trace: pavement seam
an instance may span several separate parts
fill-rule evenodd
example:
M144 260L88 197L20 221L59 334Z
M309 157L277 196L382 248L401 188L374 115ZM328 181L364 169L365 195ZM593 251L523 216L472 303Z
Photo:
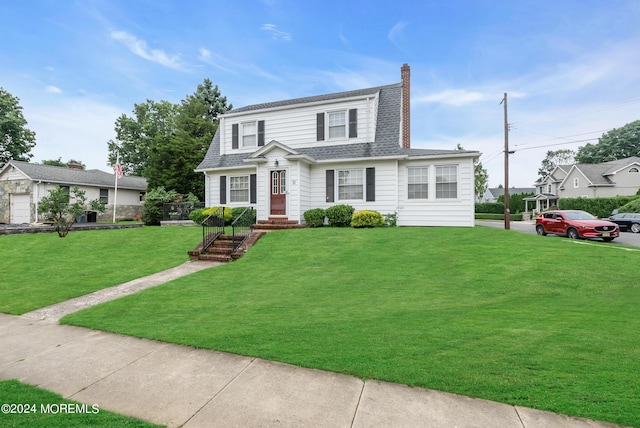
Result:
M523 428L526 428L524 421L523 422L522 418L519 413L516 406L512 406Z
M245 367L241 370L231 379L218 391L198 409L182 424L179 426L185 426L190 421L197 415L208 405L214 400L232 384L239 377L245 372L246 372L251 365L258 359L253 357Z
M363 396L364 390L366 386L367 381L363 381L362 387L360 393L358 397L358 401L357 401L353 417L351 422L350 427L353 428L359 409L360 404Z
M133 360L128 363L121 366L117 370L113 371L92 383L84 387L72 394L66 397L67 399L71 399L80 393L97 384L128 367L136 363L142 359L152 354L156 353L160 349L155 349ZM169 345L164 345L159 348L164 348Z

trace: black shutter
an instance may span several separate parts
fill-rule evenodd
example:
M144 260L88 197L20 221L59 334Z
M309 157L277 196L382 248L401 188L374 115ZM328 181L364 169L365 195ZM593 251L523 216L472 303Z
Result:
M255 174L250 174L250 181L249 185L250 189L250 203L253 204L257 203L257 188L256 190L257 182L257 175Z
M237 149L239 146L239 125L237 124L233 124L232 127L232 149Z
M349 112L349 138L353 138L357 137L357 109L350 109Z
M226 182L227 176L221 176L220 179L220 204L225 206L226 202Z
M372 168L366 168L366 201L375 201L375 168L371 167Z
M264 133L265 128L265 124L264 120L260 120L262 121L258 121L258 125L257 144L259 146L264 146L265 144L265 131Z
M333 170L326 170L326 202L334 202L334 193L335 195L334 186L334 175L335 171Z
M324 123L325 117L324 113L318 113L317 116L317 141L322 141L325 139L324 136L325 127Z

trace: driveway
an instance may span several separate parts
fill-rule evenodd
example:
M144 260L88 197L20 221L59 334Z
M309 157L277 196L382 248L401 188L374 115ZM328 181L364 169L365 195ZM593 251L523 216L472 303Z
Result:
M614 241L609 244L613 245L623 245L640 247L640 233L636 234L631 232L621 232L620 237L615 239ZM536 234L534 221L512 221L510 224L510 230L526 233ZM484 226L504 229L504 221L480 220L475 221L476 226ZM549 235L545 238L553 237L553 235Z

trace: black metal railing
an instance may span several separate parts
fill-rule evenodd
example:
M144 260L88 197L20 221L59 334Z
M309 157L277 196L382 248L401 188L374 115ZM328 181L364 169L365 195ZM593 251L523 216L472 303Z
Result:
M232 223L233 249L234 252L239 248L242 243L251 233L256 219L256 215L255 210L251 207L247 207Z
M171 203L165 203L163 206L163 221L172 220L189 220L189 215L192 211L197 209L204 208L204 203L178 202Z
M223 234L225 230L224 207L220 207L205 219L202 223L202 230L203 236L201 253L205 253L208 248L213 244L215 240Z

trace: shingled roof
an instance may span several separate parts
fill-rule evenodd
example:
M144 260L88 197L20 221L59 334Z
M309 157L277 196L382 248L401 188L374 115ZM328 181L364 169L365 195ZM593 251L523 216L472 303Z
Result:
M316 102L336 100L346 98L379 94L378 111L375 141L363 143L332 145L319 145L314 147L296 148L296 152L306 156L316 161L371 158L438 156L464 153L479 154L474 151L444 150L414 149L408 149L400 147L400 136L402 83L351 91L252 105L233 110L231 113L253 112L258 110L289 106L293 106ZM250 157L251 153L228 154L220 155L220 137L218 129L204 159L196 170L201 171L210 169L239 167L247 165L243 160Z
M39 181L61 185L80 186L91 186L107 188L115 186L115 179L114 174L95 169L89 170L84 170L55 166L36 164L13 160L11 160L0 171L1 172L12 166L20 171L33 181ZM123 176L118 182L118 188L146 191L147 187L147 182L145 178L132 176Z
M640 157L630 157L628 158L596 164L575 164L575 168L579 170L593 185L600 186L614 185L615 184L613 180L614 174L618 171L632 165L640 165Z

